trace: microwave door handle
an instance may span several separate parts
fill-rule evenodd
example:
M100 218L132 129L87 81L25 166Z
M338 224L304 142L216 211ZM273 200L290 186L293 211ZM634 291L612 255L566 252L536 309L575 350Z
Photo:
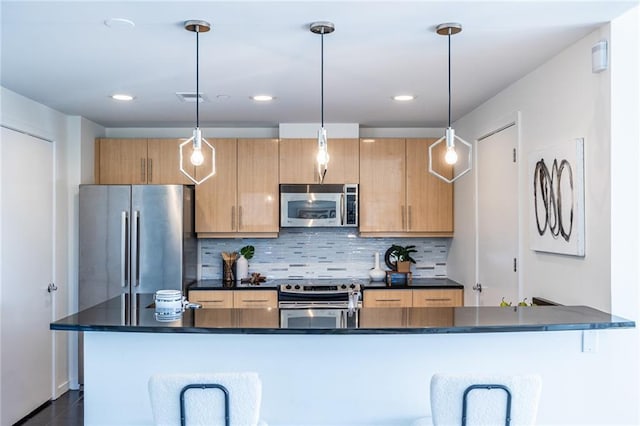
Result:
M345 209L345 199L344 201L345 196L344 193L341 193L340 198L340 217L341 225L344 225Z

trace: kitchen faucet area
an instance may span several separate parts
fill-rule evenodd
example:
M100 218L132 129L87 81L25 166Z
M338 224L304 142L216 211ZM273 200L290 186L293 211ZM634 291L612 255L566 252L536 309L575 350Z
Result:
M504 1L246 1L44 2L0 0L0 126L0 336L1 340L0 425L140 426L174 424L305 426L413 426L463 424L640 425L640 330L637 326L640 298L640 167L640 0Z

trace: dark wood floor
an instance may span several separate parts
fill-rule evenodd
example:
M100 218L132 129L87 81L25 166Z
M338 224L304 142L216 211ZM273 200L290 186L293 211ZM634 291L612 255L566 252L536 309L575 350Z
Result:
M31 414L15 425L38 426L83 426L83 390L70 390L57 399L36 412Z

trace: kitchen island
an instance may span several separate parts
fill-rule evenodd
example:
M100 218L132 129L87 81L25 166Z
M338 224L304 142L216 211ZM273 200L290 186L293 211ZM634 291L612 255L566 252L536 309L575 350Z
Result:
M279 309L215 309L187 310L178 320L160 321L152 307L141 308L129 318L125 298L116 298L51 324L53 330L84 331L85 359L85 424L152 424L146 383L150 375L159 372L258 371L263 383L262 417L271 425L317 424L328 425L405 425L418 417L429 415L429 381L432 374L439 372L516 374L534 372L543 376L543 390L538 420L540 424L613 423L624 423L633 418L633 408L620 397L625 392L608 372L610 366L605 364L614 352L621 363L634 361L625 359L625 342L633 322L588 307L572 306L421 308L364 308L359 310L359 324L348 328L298 329L278 327ZM448 322L433 324L431 312L446 308ZM140 306L151 306L151 295L143 295Z

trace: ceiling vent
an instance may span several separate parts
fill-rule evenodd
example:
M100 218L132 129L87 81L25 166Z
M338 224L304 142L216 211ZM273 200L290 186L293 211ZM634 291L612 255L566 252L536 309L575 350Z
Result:
M207 100L206 96L202 93L188 92L176 92L176 96L183 102L195 103L197 99L200 102L208 101Z

